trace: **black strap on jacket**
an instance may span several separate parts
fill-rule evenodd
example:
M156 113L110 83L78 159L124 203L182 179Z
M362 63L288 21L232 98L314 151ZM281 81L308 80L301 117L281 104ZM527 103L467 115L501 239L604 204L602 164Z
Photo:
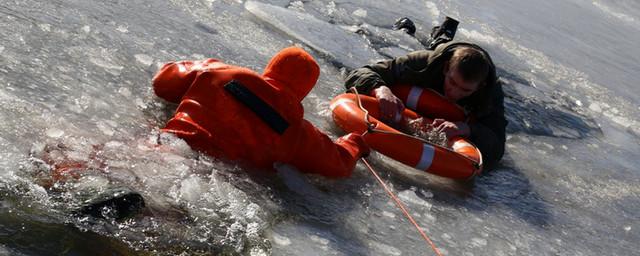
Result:
M279 134L282 135L289 126L288 122L276 111L264 101L239 82L235 80L233 80L224 85L225 90L231 94L236 99L242 103L251 110L272 129Z

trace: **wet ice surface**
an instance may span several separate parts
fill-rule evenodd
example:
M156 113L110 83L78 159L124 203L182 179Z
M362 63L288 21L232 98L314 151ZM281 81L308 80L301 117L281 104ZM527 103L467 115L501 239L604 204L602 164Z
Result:
M175 254L217 253L267 255L429 255L431 251L367 171L360 164L350 179L335 181L300 174L286 168L276 176L198 155L176 138L162 138L163 146L158 146L157 128L165 122L175 106L165 104L151 94L150 79L164 61L211 57L261 70L275 51L295 43L307 48L320 62L322 73L317 86L304 102L307 118L336 137L342 133L330 122L329 100L342 91L341 67L352 68L376 56L395 56L421 47L418 41L391 29L394 20L408 15L417 24L419 37L448 14L462 21L456 38L479 43L491 53L505 87L508 125L507 152L502 165L467 184L422 174L375 153L371 162L445 255L632 255L640 250L638 147L640 141L638 91L633 74L639 70L637 18L640 6L631 1L604 2L546 1L533 3L413 1L263 1L271 6L240 1L64 1L28 2L8 0L0 4L0 84L0 171L0 254L25 255L51 254L92 254L95 250L124 254L138 253ZM89 195L117 186L127 186L142 192L149 206L145 212L126 222L70 217L68 213ZM63 145L71 158L98 166L78 180L47 190L41 184L48 168L37 159L47 145ZM352 48L317 41L353 42ZM90 157L93 152L106 163L106 169ZM305 25L314 29L305 33Z

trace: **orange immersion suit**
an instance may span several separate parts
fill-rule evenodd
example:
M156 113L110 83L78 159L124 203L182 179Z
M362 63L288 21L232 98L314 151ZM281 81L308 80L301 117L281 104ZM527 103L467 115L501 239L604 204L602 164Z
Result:
M179 61L165 64L153 79L153 87L156 95L170 102L179 103L176 113L163 130L175 134L186 141L192 148L216 157L222 157L232 160L241 160L260 168L272 169L275 162L279 162L293 165L303 172L314 173L334 178L350 176L357 160L364 154L368 153L369 149L360 135L352 133L338 139L335 143L325 134L303 118L304 111L301 102L315 84L319 75L319 68L313 57L300 48L290 47L283 50L273 57L262 75L246 68L226 64L212 58L202 61Z

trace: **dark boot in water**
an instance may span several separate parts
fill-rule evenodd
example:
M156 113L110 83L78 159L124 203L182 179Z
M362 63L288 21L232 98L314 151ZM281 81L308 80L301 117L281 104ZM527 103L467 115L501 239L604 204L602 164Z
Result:
M438 26L433 27L430 36L425 45L428 50L434 50L439 44L446 43L452 41L455 35L459 22L456 20L447 16L442 24Z
M145 206L144 198L139 193L128 188L116 188L110 189L89 200L77 210L74 211L75 214L92 216L98 218L102 218L120 220L132 217L143 209Z
M416 31L416 27L413 21L411 20L407 17L404 17L399 19L395 22L393 26L393 30L401 30L412 36L414 36Z

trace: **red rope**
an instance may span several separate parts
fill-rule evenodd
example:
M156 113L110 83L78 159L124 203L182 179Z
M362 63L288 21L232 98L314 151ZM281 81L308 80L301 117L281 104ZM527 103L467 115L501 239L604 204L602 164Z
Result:
M412 223L423 238L438 256L442 256L442 255L430 238L426 234L419 226L415 220L411 216L402 203L395 195L387 186L366 160L365 158L361 158L361 159L384 189L389 195L395 203L401 210L411 223Z

